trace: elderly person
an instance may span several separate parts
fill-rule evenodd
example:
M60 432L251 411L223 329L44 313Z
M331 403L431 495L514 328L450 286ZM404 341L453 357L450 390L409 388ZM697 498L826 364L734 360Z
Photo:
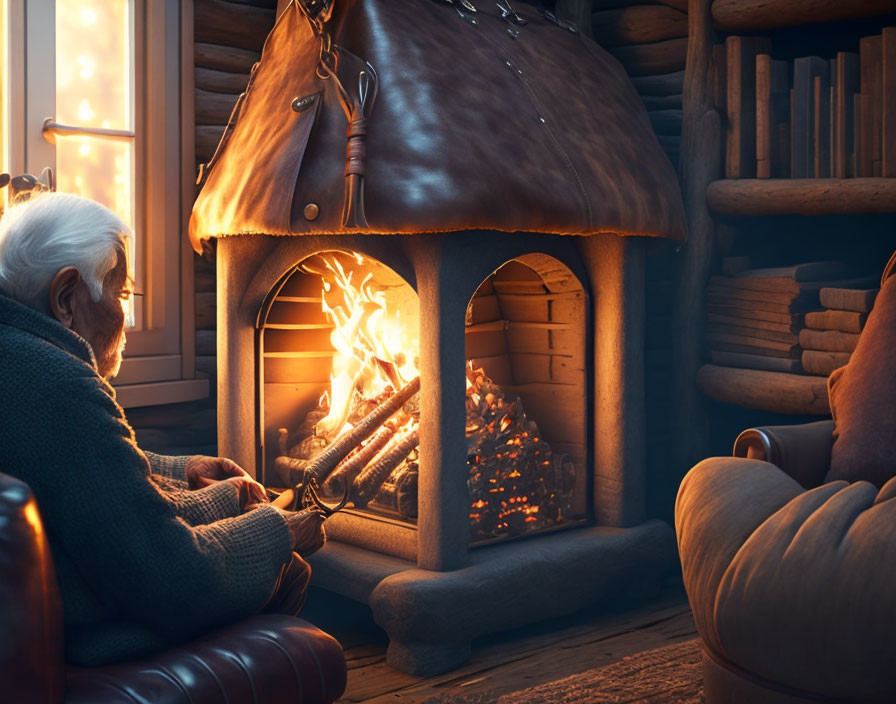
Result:
M309 554L323 544L322 517L312 512L286 513L267 503L263 489L235 464L225 459L202 457L165 457L141 451L107 380L118 371L125 339L123 302L130 294L125 245L128 228L115 214L97 203L69 194L44 194L9 209L0 222L0 378L4 399L0 406L0 468L28 483L35 494L48 535L63 599L67 659L76 664L94 665L143 655L267 607L296 613L303 600L310 569L293 551Z

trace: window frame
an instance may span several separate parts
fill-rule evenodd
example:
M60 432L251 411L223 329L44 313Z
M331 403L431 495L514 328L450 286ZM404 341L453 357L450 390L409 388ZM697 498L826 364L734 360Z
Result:
M208 397L208 378L195 378L195 353L193 255L185 235L195 192L193 29L193 3L188 0L132 0L134 10L135 114L135 227L139 241L136 260L137 289L144 295L140 329L129 331L124 361L120 373L113 381L122 406L142 406L193 400ZM44 119L55 115L55 42L52 29L55 25L55 0L8 0L9 172L39 174L46 165L56 170L55 146L44 139L41 131Z

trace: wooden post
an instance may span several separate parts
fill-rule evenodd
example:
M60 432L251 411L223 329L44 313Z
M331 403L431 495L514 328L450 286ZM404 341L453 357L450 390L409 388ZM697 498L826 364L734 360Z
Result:
M688 223L688 238L681 253L675 293L674 319L676 332L673 348L673 398L677 406L672 422L674 471L682 473L701 457L702 437L705 431L702 415L702 403L696 384L696 376L702 360L702 345L704 318L704 292L714 258L715 240L715 225L706 202L706 189L709 183L722 177L722 134L721 118L713 100L714 69L712 58L715 40L711 12L712 0L691 0L689 7L689 36L683 93L683 124L679 174Z

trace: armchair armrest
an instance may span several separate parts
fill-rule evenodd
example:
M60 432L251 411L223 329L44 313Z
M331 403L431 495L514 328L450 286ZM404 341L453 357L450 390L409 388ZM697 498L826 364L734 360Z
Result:
M774 464L806 488L811 488L821 484L830 466L834 424L831 419L807 424L788 426L769 426L749 429L742 432L735 441L733 453L735 457L763 460Z

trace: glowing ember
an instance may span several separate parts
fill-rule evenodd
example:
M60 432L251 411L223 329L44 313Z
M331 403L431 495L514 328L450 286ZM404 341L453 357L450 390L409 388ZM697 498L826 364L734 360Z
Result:
M567 456L552 453L550 446L542 440L536 424L526 416L519 398L506 397L503 390L492 382L483 371L470 362L467 368L467 424L469 486L471 498L471 531L473 539L518 535L561 523L569 510L575 482L575 469Z

